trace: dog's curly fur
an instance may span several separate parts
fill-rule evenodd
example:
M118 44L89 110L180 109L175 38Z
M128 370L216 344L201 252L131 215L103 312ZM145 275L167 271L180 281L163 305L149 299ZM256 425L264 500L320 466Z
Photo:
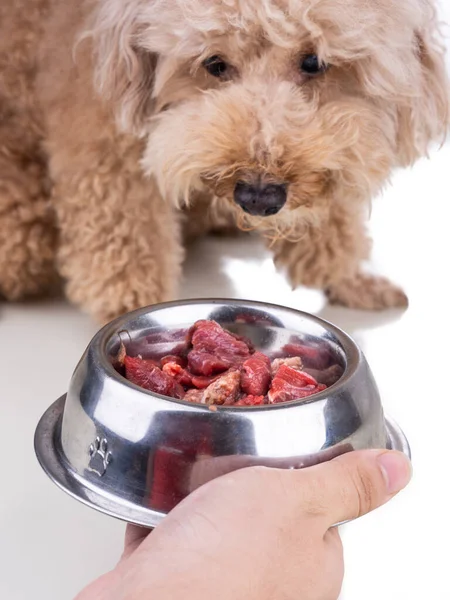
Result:
M435 10L430 0L103 0L14 0L0 5L0 293L11 301L47 291L61 275L69 298L104 321L134 308L174 296L183 258L183 236L229 227L260 231L267 239L277 263L286 269L293 283L325 289L332 301L359 308L382 308L406 304L404 293L388 281L362 274L361 266L371 249L364 226L371 200L396 168L413 164L433 142L444 140L448 121L448 87ZM278 215L259 219L245 215L232 200L237 180L251 181L256 177L289 185L288 203ZM299 68L302 55L314 53L330 68L315 78L306 77ZM223 78L213 78L202 66L203 60L217 54L230 65Z

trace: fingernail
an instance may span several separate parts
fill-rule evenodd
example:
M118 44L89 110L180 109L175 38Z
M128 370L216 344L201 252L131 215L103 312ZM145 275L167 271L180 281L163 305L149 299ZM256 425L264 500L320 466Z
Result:
M387 492L390 495L395 494L404 489L411 479L412 475L412 466L407 456L400 452L390 451L380 455L377 460L386 482Z

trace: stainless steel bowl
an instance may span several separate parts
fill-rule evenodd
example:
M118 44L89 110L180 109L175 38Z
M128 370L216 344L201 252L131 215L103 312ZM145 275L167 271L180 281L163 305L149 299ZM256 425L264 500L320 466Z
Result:
M94 337L76 368L67 393L53 404L42 417L35 434L35 450L43 469L56 484L77 499L98 510L129 522L154 528L174 506L201 484L232 470L252 465L262 465L283 468L300 468L328 460L347 451L369 448L394 448L410 454L408 443L400 429L384 415L377 387L363 354L349 336L336 327L314 316L288 308L252 302L228 300L194 300L157 305L130 313L107 325ZM328 379L329 388L307 400L269 406L245 408L218 407L214 412L207 407L159 396L133 385L115 371L112 360L126 331L130 352L145 353L147 335L190 327L198 319L213 319L235 332L250 338L256 347L267 353L275 353L288 343L300 343L312 350L305 367L315 370L318 377ZM170 342L162 352L170 353Z

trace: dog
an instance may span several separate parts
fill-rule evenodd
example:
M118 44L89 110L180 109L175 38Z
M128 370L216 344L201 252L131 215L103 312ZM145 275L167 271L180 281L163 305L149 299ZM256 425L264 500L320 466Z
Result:
M13 301L53 290L62 279L68 298L103 322L136 308L175 297L187 239L207 232L238 229L258 232L266 239L278 267L285 270L294 287L300 284L324 290L331 302L358 309L382 309L407 305L403 291L386 279L365 273L363 266L370 254L371 242L365 229L372 201L396 169L411 165L434 144L444 141L447 130L449 100L447 75L435 6L428 0L117 0L13 0L0 6L0 296Z

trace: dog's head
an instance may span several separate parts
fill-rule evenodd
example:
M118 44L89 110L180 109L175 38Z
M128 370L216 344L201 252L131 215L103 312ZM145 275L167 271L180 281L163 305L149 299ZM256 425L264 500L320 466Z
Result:
M100 92L114 101L121 126L147 138L143 168L156 178L163 194L176 202L189 200L193 192L209 188L220 201L228 202L249 225L288 231L298 218L315 218L336 196L355 203L374 194L395 167L410 164L425 153L430 143L444 138L447 124L448 96L443 52L439 42L435 13L430 0L234 0L102 0L94 31L97 51L97 79Z

